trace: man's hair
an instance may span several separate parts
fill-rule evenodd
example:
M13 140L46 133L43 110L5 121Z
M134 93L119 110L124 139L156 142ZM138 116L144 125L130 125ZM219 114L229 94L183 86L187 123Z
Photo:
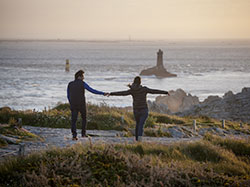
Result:
M84 71L83 70L79 70L79 71L75 73L75 80L79 78L77 77L82 77L84 73Z

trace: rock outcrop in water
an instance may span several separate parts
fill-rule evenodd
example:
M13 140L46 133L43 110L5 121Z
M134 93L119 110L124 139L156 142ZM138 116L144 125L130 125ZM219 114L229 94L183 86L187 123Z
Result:
M170 96L157 96L155 102L148 102L150 109L156 112L172 114L177 112L181 112L186 110L190 108L191 106L196 105L200 103L198 98L197 96L193 96L190 94L188 94L181 89L177 89L176 91L170 91Z
M160 50L157 53L157 65L151 68L145 69L147 70L142 70L140 74L140 75L144 75L148 76L151 75L155 75L157 77L161 77L159 78L166 77L175 77L178 75L170 73L164 68L163 61L163 54L162 50L158 49Z
M158 112L171 114L175 114L181 116L206 116L218 119L223 119L236 121L240 121L250 123L250 88L243 88L242 92L235 94L231 91L225 93L223 97L215 96L210 96L201 103L196 96L187 95L183 90L179 89L175 91L171 91L169 96L158 96L155 102L149 102L149 106L151 110Z

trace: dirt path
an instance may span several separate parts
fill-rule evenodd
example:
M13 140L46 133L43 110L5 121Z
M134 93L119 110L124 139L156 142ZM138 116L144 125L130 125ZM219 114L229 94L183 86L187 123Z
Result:
M134 137L123 137L119 136L121 132L113 130L106 131L100 130L87 130L87 134L90 135L88 138L79 138L78 141L72 141L72 136L70 130L71 129L55 128L36 127L28 126L24 126L24 128L37 135L41 136L45 140L42 142L29 142L31 141L22 142L21 145L24 145L24 155L32 152L46 149L52 147L67 147L80 142L84 144L89 144L91 140L91 144L100 143L106 143L111 144L122 143L126 143L130 144L135 143ZM188 138L172 138L160 137L162 138L156 137L143 137L143 142L155 142L165 144L176 142L185 142L196 141L200 139L196 137ZM0 158L1 160L11 155L19 155L20 145L12 144L8 146L0 149ZM80 130L78 130L78 136L80 136Z

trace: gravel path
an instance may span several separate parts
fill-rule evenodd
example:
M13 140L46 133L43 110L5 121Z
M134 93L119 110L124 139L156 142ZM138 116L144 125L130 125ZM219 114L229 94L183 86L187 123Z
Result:
M33 133L43 138L45 141L36 141L32 142L28 141L22 142L21 145L24 145L24 153L27 154L32 152L46 149L52 147L67 147L80 142L84 144L88 144L92 141L92 144L99 143L106 143L110 144L121 143L126 143L130 144L135 143L134 137L120 137L121 132L113 130L106 131L102 130L86 130L89 137L85 138L79 138L78 141L73 141L70 129L56 128L35 127L29 126L24 126L24 128ZM165 144L176 142L185 142L196 141L200 139L196 137L188 138L177 138L155 137L143 137L143 142L155 142ZM1 160L10 155L19 155L20 145L14 145L12 144L8 146L0 149L0 160ZM78 130L78 136L80 137L82 131Z

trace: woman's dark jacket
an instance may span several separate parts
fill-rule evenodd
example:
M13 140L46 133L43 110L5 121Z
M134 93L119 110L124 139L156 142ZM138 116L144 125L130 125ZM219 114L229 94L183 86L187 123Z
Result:
M141 109L148 108L147 105L146 96L148 93L153 94L168 94L168 92L167 91L152 89L148 88L144 86L134 84L133 83L131 87L130 85L130 89L126 91L112 92L111 91L110 95L117 96L121 96L132 95L133 99L133 108L136 109Z

